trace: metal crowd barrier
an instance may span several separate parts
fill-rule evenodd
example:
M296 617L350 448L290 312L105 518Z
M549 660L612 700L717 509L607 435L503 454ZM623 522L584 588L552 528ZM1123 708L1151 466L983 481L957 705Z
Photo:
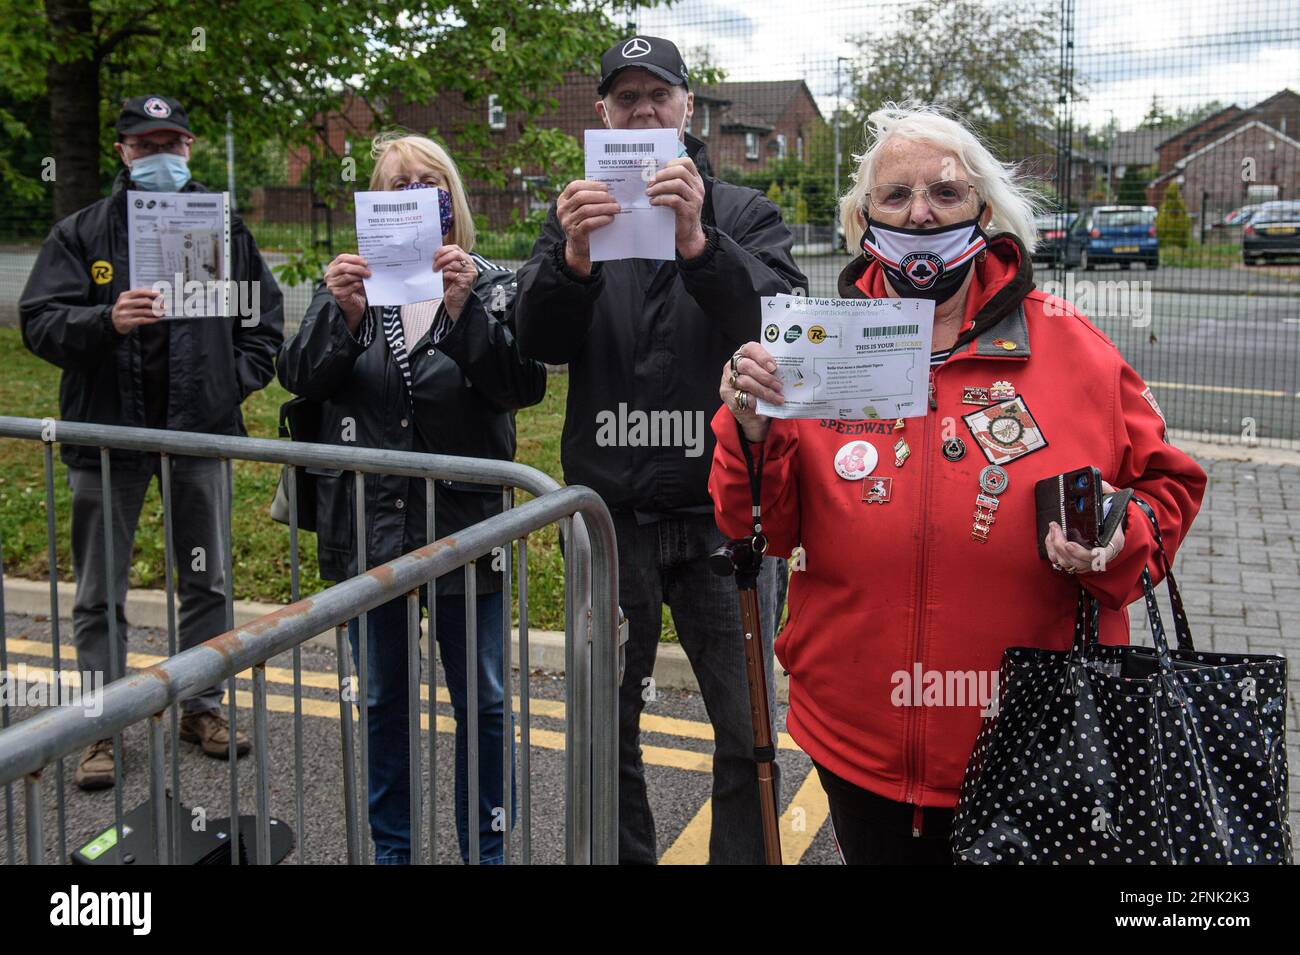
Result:
M290 649L293 657L295 807L299 823L305 818L301 645L316 634L335 630L348 862L372 862L368 818L367 707L360 704L359 754L354 747L346 623L358 619L359 671L355 698L365 703L369 686L366 612L396 598L406 596L410 690L412 863L423 862L421 828L427 824L429 861L436 861L437 831L435 650L431 639L428 672L430 778L427 815L423 806L420 723L419 664L419 587L427 588L431 638L436 612L436 577L465 568L470 862L478 862L478 692L475 618L476 560L504 547L503 612L503 777L507 791L512 777L511 574L517 548L520 666L519 861L532 862L527 535L558 521L565 558L565 861L614 864L617 858L617 689L620 678L616 548L612 520L601 498L587 487L562 487L542 472L514 462L0 416L0 437L43 441L54 686L62 686L56 560L53 443L97 446L105 501L111 500L110 448L159 453L164 529L168 656L164 662L113 681L103 689L101 714L93 718L66 706L51 707L26 720L12 723L8 699L0 709L0 780L5 792L7 862L17 862L12 784L22 779L28 863L45 861L42 772L53 763L57 804L57 859L68 860L63 759L100 739L113 737L115 750L114 823L118 843L123 838L122 730L147 719L153 838L159 862L177 862L181 813L167 813L163 714L170 711L171 793L176 806L181 800L178 703L226 680L230 728L230 819L239 818L238 763L235 752L237 673L252 668L257 864L269 862L266 660ZM173 455L218 458L225 463L227 502L233 502L233 459L286 465L292 604L236 629L229 506L224 528L227 632L178 654L170 476ZM357 486L355 519L364 567L365 473L399 475L426 480L428 537L434 538L436 480L501 486L504 512L306 598L300 595L296 470L307 467L352 470ZM120 673L112 576L111 507L105 506L110 671ZM3 544L0 540L0 672L8 672L3 596ZM310 861L304 825L298 825L298 862ZM529 492L535 500L513 507L515 488ZM511 858L511 824L503 832L505 861ZM239 839L230 839L231 863L238 863ZM513 800L503 792L506 816Z

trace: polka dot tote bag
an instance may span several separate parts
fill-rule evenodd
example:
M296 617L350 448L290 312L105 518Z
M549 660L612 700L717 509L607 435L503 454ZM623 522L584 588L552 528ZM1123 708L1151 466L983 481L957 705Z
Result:
M1155 527L1158 553L1169 587L1178 647L1169 648L1149 571L1144 567L1142 579L1154 647L1104 646L1098 642L1098 604L1085 591L1080 593L1073 644L1069 652L1017 647L1006 649L1001 663L998 710L984 720L967 767L951 833L955 862L977 864L1285 864L1292 862L1285 737L1287 700L1286 657L1202 652L1194 648L1186 615L1149 505L1134 498Z

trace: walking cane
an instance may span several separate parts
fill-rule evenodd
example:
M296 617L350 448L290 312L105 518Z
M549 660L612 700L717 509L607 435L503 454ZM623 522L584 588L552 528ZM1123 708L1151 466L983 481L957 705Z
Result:
M761 513L761 491L762 471L766 456L766 444L762 446L756 465L750 445L737 419L736 428L745 460L751 493L752 536L732 540L719 547L709 558L710 569L721 576L735 576L739 595L754 742L754 755L757 768L766 865L782 865L776 796L774 765L776 754L767 701L767 682L762 650L762 632L757 590L757 579L768 542L762 528ZM732 357L733 382L736 374L738 353Z
M774 773L775 749L768 707L767 684L762 648L762 635L757 588L757 578L768 541L760 532L751 537L732 540L722 545L709 558L709 567L720 576L735 576L739 595L754 742L754 757L756 761L766 865L782 865Z

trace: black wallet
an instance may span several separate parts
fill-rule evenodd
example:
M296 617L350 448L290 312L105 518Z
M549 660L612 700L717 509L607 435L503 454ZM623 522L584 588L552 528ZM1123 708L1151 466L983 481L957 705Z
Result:
M1068 540L1088 548L1107 547L1117 528L1124 522L1128 503L1133 493L1130 488L1108 493L1103 492L1101 473L1094 467L1085 467L1038 481L1035 485L1035 498L1037 546L1040 557L1046 561L1045 540L1050 522L1057 522Z

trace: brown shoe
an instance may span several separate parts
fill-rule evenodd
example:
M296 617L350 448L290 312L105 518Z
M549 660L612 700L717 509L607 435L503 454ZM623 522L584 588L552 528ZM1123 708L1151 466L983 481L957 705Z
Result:
M89 791L114 787L115 782L113 740L109 739L102 739L93 744L85 750L74 774L74 781L80 789Z
M228 759L229 753L229 724L224 714L216 711L202 711L183 715L178 732L180 739L188 742L200 744L204 754L215 758ZM243 756L251 750L251 743L244 733L237 731L235 739L237 756Z

